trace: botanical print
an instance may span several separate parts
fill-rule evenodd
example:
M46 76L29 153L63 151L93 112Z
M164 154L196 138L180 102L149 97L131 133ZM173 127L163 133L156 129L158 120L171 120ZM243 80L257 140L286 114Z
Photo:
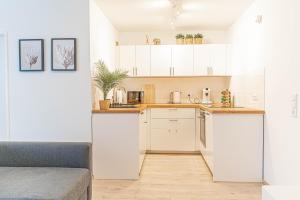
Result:
M76 49L75 43L75 39L53 39L52 42L52 70L54 70L71 71L76 69L76 57L75 53Z
M43 47L42 40L20 40L20 70L23 71L38 71L43 70Z
M56 47L57 61L59 64L63 65L65 69L67 69L73 65L74 65L74 47L61 47L61 45L57 45Z

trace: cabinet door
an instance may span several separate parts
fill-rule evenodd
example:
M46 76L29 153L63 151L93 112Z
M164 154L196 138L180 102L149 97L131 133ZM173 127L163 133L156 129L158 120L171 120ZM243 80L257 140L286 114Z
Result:
M194 75L198 76L207 75L208 75L208 69L210 66L210 64L211 54L209 45L195 45L194 48Z
M193 119L179 119L175 120L169 120L172 122L170 123L172 128L170 140L172 144L172 150L177 151L195 151L195 120Z
M210 52L211 56L210 61L211 59L210 64L213 69L213 75L226 75L227 54L227 45L223 44L213 44L211 45L210 46Z
M151 122L151 150L154 151L167 151L174 150L173 147L173 142L170 140L171 136L171 127L169 119L152 119Z
M169 45L155 45L151 46L151 76L170 76L171 74L171 57L172 59L171 52L171 46Z
M193 75L194 67L194 46L192 45L174 45L172 48L172 59L173 75L176 76L191 76Z
M140 46L136 46L136 76L150 76L150 46L148 45L138 45Z
M119 49L120 58L119 59L119 69L127 70L129 76L134 76L135 72L134 71L135 65L136 67L135 58L135 46L129 45L125 45L127 46L120 46Z

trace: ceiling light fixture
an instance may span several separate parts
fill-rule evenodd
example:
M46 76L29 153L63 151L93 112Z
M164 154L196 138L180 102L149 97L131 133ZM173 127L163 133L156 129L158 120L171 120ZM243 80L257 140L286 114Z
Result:
M177 19L181 14L183 9L182 8L182 1L180 0L169 0L172 5L172 10L171 23L172 29L175 29L175 24Z

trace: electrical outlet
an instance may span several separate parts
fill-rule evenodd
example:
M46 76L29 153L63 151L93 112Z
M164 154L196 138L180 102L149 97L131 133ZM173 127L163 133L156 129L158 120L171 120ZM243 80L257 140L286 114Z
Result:
M291 98L291 111L292 117L297 118L298 116L298 94L293 94Z

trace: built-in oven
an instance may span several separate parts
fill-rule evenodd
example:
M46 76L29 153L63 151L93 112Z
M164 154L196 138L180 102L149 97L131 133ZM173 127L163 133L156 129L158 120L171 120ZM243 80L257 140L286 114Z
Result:
M202 110L200 110L200 117L199 115L200 123L200 141L203 147L206 148L206 129L205 125L206 123L205 124L206 118L206 112Z

